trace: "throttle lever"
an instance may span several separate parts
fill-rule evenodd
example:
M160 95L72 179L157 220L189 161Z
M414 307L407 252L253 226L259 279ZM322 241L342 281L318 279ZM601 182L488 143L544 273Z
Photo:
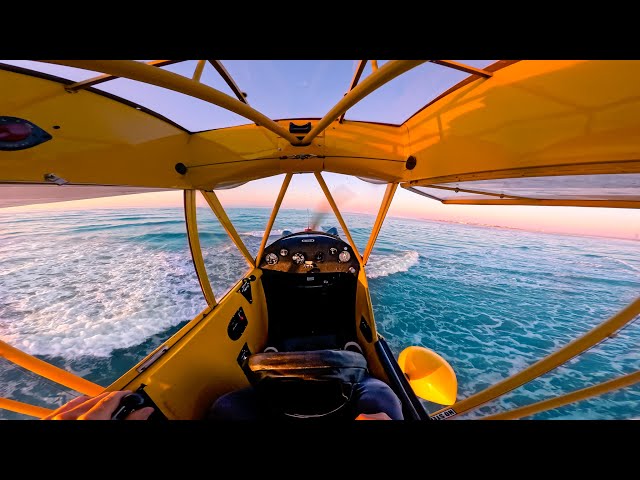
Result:
M118 407L112 415L111 420L124 420L128 415L134 411L139 409L143 406L145 402L145 398L141 395L137 393L130 393L122 398Z

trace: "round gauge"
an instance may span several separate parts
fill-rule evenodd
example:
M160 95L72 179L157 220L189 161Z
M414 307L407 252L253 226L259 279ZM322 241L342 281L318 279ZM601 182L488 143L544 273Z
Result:
M265 260L267 264L272 265L276 264L278 262L278 258L276 254L272 253L270 253L266 255Z
M288 255L288 250L284 248L283 247L280 251L280 256L284 257Z
M329 253L332 255L336 255L337 251L338 250L334 247L332 247L329 249Z
M324 256L323 252L317 252L315 256L315 260L318 262L322 262L324 260Z
M349 252L345 250L345 251L340 252L339 256L338 257L340 262L347 262L350 260L351 256Z
M292 254L292 259L296 264L300 264L304 263L305 259L304 254L299 252Z

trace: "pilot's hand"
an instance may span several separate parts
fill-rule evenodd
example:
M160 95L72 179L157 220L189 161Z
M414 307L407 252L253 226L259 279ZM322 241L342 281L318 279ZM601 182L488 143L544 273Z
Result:
M368 414L364 414L364 413L358 415L355 420L392 420L387 414L383 412L379 412L379 413Z
M46 416L41 420L110 420L112 415L119 405L122 397L132 392L128 390L122 391L104 392L94 397L90 397L85 395L75 398ZM145 407L129 414L124 420L145 420L154 412L154 407Z

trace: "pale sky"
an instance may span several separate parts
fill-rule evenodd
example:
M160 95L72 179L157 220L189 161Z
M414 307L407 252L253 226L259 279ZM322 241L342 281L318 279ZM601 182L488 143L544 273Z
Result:
M225 66L242 90L247 92L250 105L272 118L321 117L345 94L358 61L353 60L316 60L299 63L286 60L268 61L222 60ZM567 207L446 205L399 188L388 214L396 216L492 225L538 231L640 239L640 211L631 209ZM350 109L345 118L393 123L401 123L428 101L467 76L461 72L427 62L389 83ZM246 119L220 108L178 93L124 79L116 79L96 86L101 89L138 102L193 131L198 131L248 123ZM182 206L182 192L153 193L0 209L0 213L48 209L151 207ZM324 176L342 211L376 214L386 186L366 183L356 178L324 172ZM269 178L255 181L232 190L217 191L224 206L273 206L284 175ZM295 175L283 204L283 208L315 209L327 203L312 174ZM95 72L26 61L2 60L2 62L33 68L76 81L94 77ZM228 94L234 95L211 66L207 63L201 81ZM191 77L197 61L188 61L164 68ZM482 69L493 60L459 60ZM362 78L371 72L369 64Z

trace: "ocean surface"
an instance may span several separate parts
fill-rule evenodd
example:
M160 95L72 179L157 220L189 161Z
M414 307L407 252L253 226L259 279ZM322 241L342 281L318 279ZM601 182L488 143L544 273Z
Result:
M516 230L397 218L387 218L367 267L376 324L396 355L408 345L421 345L440 353L457 372L459 401L521 370L599 324L640 295L640 243L636 241L546 234ZM0 340L97 383L107 386L206 307L195 275L188 246L182 208L135 209L0 213ZM640 370L640 323L637 319L617 335L541 377L457 419L473 419L582 388ZM216 297L220 298L247 269L246 263L208 208L197 209L203 252ZM627 388L536 415L529 419L640 419L640 383ZM0 396L55 409L77 394L0 358ZM229 215L251 253L256 254L270 209L228 209ZM279 213L270 240L274 241L285 229L299 231L316 219L305 210L286 210ZM345 213L345 221L362 253L375 216ZM318 228L340 227L332 214L319 219ZM0 419L32 419L0 409ZM430 412L440 407L428 404Z

